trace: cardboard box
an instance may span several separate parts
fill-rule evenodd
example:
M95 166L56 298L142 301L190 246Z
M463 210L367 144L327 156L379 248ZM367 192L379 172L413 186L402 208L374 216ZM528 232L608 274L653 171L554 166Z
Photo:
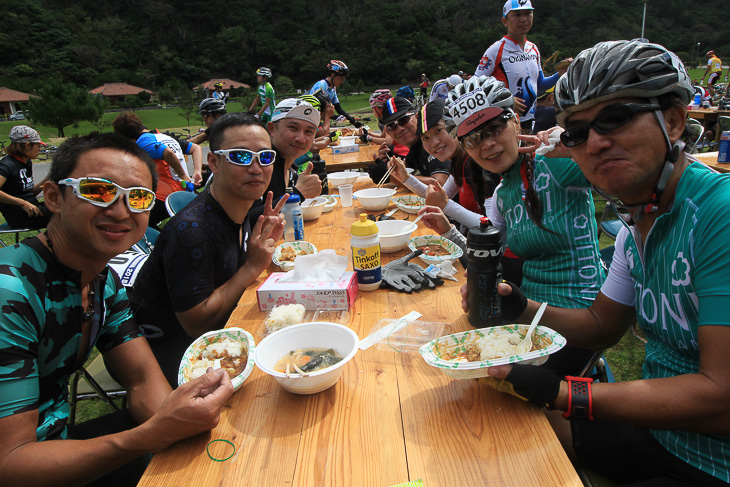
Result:
M358 293L358 287L356 275L353 271L346 271L338 281L328 282L287 282L279 283L278 280L286 273L272 273L266 281L257 289L257 300L260 311L268 311L276 306L286 304L303 304L307 310L326 309L350 309Z

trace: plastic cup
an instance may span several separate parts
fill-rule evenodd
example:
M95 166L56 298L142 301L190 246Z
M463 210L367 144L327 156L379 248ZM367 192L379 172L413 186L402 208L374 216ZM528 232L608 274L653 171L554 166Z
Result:
M352 207L353 191L353 185L348 184L338 186L341 202L343 207Z

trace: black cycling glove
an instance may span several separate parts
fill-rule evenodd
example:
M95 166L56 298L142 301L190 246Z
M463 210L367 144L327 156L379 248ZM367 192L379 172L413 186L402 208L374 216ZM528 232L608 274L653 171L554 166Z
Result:
M522 314L527 306L527 299L516 284L509 281L502 281L511 286L512 290L511 294L507 296L501 295L501 310L502 318L508 321L514 321Z
M542 367L518 364L512 364L512 368L505 380L492 377L485 378L485 382L490 386L501 392L509 393L523 400L532 402L541 407L545 407L549 409L554 409L554 402L560 390L560 383L563 379L555 371Z

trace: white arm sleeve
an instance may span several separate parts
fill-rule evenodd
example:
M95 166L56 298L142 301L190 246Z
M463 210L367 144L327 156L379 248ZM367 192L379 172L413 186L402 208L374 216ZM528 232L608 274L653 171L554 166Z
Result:
M630 274L629 263L630 259L638 258L638 256L627 256L625 250L625 244L628 234L628 230L623 226L617 236L615 243L615 249L611 266L607 277L601 289L601 293L612 300L627 306L635 306L636 292L634 286L634 281Z
M426 193L428 186L419 180L413 175L409 175L408 179L402 183L405 185L405 186L419 196L425 198Z

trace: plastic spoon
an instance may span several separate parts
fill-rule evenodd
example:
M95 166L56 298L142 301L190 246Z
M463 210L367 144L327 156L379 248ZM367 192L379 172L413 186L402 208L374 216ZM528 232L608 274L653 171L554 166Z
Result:
M532 342L531 337L533 332L540 320L548 304L549 303L543 302L534 317L526 334L524 338L520 342L515 345L515 354L522 354L526 353L530 351L532 347Z
M413 222L415 224L417 224L423 217L426 213L424 212L416 218Z

